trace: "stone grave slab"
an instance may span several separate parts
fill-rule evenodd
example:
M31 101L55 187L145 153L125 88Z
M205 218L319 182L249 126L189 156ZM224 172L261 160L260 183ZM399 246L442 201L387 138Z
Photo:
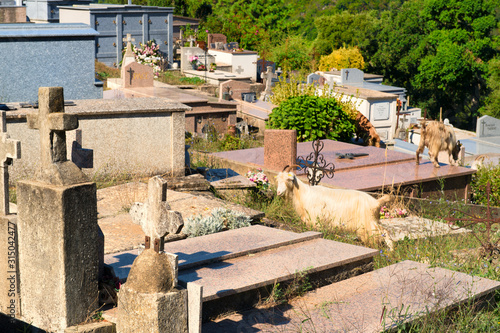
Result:
M445 236L458 235L470 232L470 230L462 228L458 229L453 229L446 223L441 222L425 218L414 216L403 218L380 219L380 223L388 232L393 241L397 241L402 240L406 237L413 239L431 237Z
M142 202L146 200L147 196L147 184L138 182L134 182L97 190L97 198L98 222L105 237L105 248L104 252L107 254L139 248L144 241L144 234L140 226L133 223L128 211L134 202ZM228 203L220 199L169 190L167 192L168 202L173 210L180 211L184 219L195 214L209 215L212 209L219 207L224 207L243 212L254 220L258 220L264 216L264 213L244 207L240 205ZM177 237L170 235L173 237L167 236L167 240L181 239L186 236Z
M401 321L411 322L427 314L458 305L472 298L493 297L494 291L500 289L500 282L494 281L440 268L432 268L428 265L411 261L405 261L357 276L352 278L319 288L294 301L286 308L277 308L252 310L222 318L203 325L203 333L242 331L272 331L277 327L283 331L295 331L299 327L304 331L329 332L361 332L372 333L385 331L382 325L385 312L385 329L393 327L398 323L391 320L397 318ZM404 308L404 316L398 316L400 307Z
M420 165L416 165L414 155L373 147L366 147L329 140L322 140L325 145L321 152L325 157L327 163L332 162L335 166L335 174L333 178L324 178L320 185L368 191L376 191L388 186L409 186L422 183L426 194L436 192L435 183L439 178L450 182L445 191L457 191L457 197L466 197L466 186L470 181L470 176L476 171L467 168L441 164L441 168L435 168L430 161L421 161ZM264 158L265 147L214 153L210 154L220 160L224 166L240 171L246 164L247 168L265 167ZM367 152L369 156L356 158L352 160L340 159L336 158L336 152ZM297 156L306 156L313 151L311 142L297 143Z
M245 228L236 229L200 237L190 238L180 241L165 244L165 251L178 255L179 270L185 270L192 267L237 257L282 246L319 238L321 237L321 233L315 232L307 232L299 234L287 231L256 225ZM138 254L138 250L134 250L111 254L105 256L105 263L113 267L117 275L121 278L126 278L133 261Z
M476 129L477 137L491 137L500 136L500 119L495 118L487 115L484 115L478 119Z
M295 273L307 270L310 274L357 261L373 258L380 251L319 238L257 253L251 256L239 257L185 270L179 272L179 281L181 285L191 282L203 285L203 298L204 302L252 290L279 282L293 279Z

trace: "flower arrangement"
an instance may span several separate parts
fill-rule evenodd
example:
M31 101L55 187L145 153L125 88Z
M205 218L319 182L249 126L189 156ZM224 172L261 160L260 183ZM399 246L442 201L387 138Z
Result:
M206 71L206 69L205 65L201 64L197 67L198 72L199 71Z
M199 57L198 59L198 56L194 55L195 56L190 56L189 58L189 62L193 65L197 65Z
M263 172L261 168L258 168L256 172L252 170L248 171L246 177L251 181L255 183L259 189L263 191L267 191L268 190L270 185L269 181L267 177Z
M380 210L380 219L400 218L408 217L408 213L406 209L395 208L391 211L390 209L385 206L382 206Z
M133 47L133 53L134 51L136 61L141 64L153 67L153 73L155 78L158 78L161 69L160 65L162 57L161 51L159 50L159 46L154 40L150 40L145 44L139 43L140 47Z
M211 63L210 66L209 70L210 72L214 72L217 68L217 67L216 63Z

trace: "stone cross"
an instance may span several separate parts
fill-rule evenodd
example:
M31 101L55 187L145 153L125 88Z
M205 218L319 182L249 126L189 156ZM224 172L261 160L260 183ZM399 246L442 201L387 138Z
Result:
M125 42L127 42L126 49L126 51L123 57L122 67L124 67L130 63L131 62L135 61L135 55L133 51L132 50L132 42L136 40L133 38L132 38L131 34L127 34L127 37L122 39Z
M267 71L262 73L261 74L261 78L266 81L265 82L265 90L263 96L263 100L268 100L272 93L271 89L272 83L273 78L277 78L277 74L272 72L272 66L267 66Z
M39 129L41 158L40 168L37 178L41 181L56 185L66 185L79 183L88 181L86 177L75 164L67 160L66 131L73 130L78 128L78 119L76 115L68 114L64 113L64 100L62 87L39 87L39 113L27 114L27 119L28 129Z
M171 210L167 202L167 182L159 176L151 177L148 183L148 197L146 203L134 203L130 210L130 214L134 222L140 225L146 235L145 248L147 249L151 247L151 241L154 241L154 251L161 252L164 248L164 237L168 234L178 234L182 230L183 224L183 219L181 213Z
M237 69L235 71L236 73L241 74L243 71L244 73L244 70L241 66L240 64Z
M1 165L3 177L0 177L0 186L3 190L0 192L0 196L3 195L3 197L0 201L0 214L5 215L9 215L9 181L8 166L12 164L12 159L21 159L21 144L19 140L10 139L9 135L6 132L6 112L1 110L0 127L0 133L1 137L0 148L0 157L2 162Z
M190 43L190 47L194 47L194 43L196 40L194 36L190 36L188 40Z
M129 50L132 51L132 42L135 42L135 38L132 38L131 34L127 33L126 38L121 39L125 42L127 42L126 49L127 47L127 53Z

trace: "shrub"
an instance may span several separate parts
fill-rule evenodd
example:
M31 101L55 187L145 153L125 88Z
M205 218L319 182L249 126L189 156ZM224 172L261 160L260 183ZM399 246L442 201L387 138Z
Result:
M490 205L500 207L500 165L487 164L483 166L479 167L477 173L473 175L472 180L471 186L473 194L473 201L477 204L487 205L486 185L489 181L491 185L490 201Z
M360 51L357 47L351 48L347 48L343 47L334 51L329 55L320 57L319 68L320 71L329 71L333 68L339 70L343 68L353 68L364 69L365 63Z
M289 99L281 103L279 107L275 108L269 116L267 127L274 129L295 129L297 133L298 142L311 141L318 139L328 139L349 142L355 130L355 121L344 110L342 104L338 102L335 98L326 98L314 96L297 96Z
M250 218L243 213L224 208L216 208L211 211L211 216L203 217L201 214L192 216L188 218L184 221L183 233L189 234L189 237L195 237L219 232L225 229L235 229L250 226Z

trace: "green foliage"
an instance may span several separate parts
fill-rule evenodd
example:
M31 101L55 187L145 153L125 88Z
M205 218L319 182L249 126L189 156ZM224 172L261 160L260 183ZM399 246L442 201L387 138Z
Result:
M328 16L321 16L316 19L315 23L318 33L317 37L312 46L318 55L329 55L333 50L338 49L344 46L352 47L356 46L363 50L368 50L374 48L375 35L379 22L376 11L365 12L357 14L352 14L346 11L339 14Z
M211 215L204 217L200 214L189 217L184 221L183 233L189 234L189 237L196 237L219 232L225 229L235 229L250 226L250 218L242 213L225 208L216 208L211 211Z
M492 163L479 167L476 174L474 174L472 179L471 186L473 194L473 199L475 203L485 205L487 204L486 185L489 181L491 186L490 201L490 206L500 207L500 165L493 165Z
M480 110L483 115L489 115L500 119L500 58L494 58L489 63L489 76L487 80L487 85L490 91L490 93L487 99L484 108Z
M297 138L299 142L308 141L312 141L318 139L331 139L341 141L349 141L353 134L355 129L354 121L343 109L341 104L334 98L325 98L314 96L300 96L290 98L282 103L271 113L267 124L269 128L278 129L293 129L297 130Z
M226 134L223 139L220 143L220 149L224 151L236 150L241 149L242 144L242 140L240 138Z
M333 68L339 70L345 68L354 68L363 69L365 65L365 62L358 47L353 47L347 48L343 47L333 51L330 55L320 57L319 70L322 71L329 71Z
M304 70L311 71L311 57L309 54L309 42L300 36L289 36L281 43L271 50L272 53L271 60L277 63L275 65L282 67L285 71L292 70Z
M488 92L484 83L487 64L498 51L494 48L498 46L491 34L498 22L495 16L495 1L487 0L454 0L450 1L440 0L411 0L405 2L399 10L384 14L377 37L378 47L375 52L368 57L371 65L370 71L383 74L386 80L394 84L408 89L408 93L419 106L428 110L430 116L435 119L441 106L445 116L462 127L476 115Z

